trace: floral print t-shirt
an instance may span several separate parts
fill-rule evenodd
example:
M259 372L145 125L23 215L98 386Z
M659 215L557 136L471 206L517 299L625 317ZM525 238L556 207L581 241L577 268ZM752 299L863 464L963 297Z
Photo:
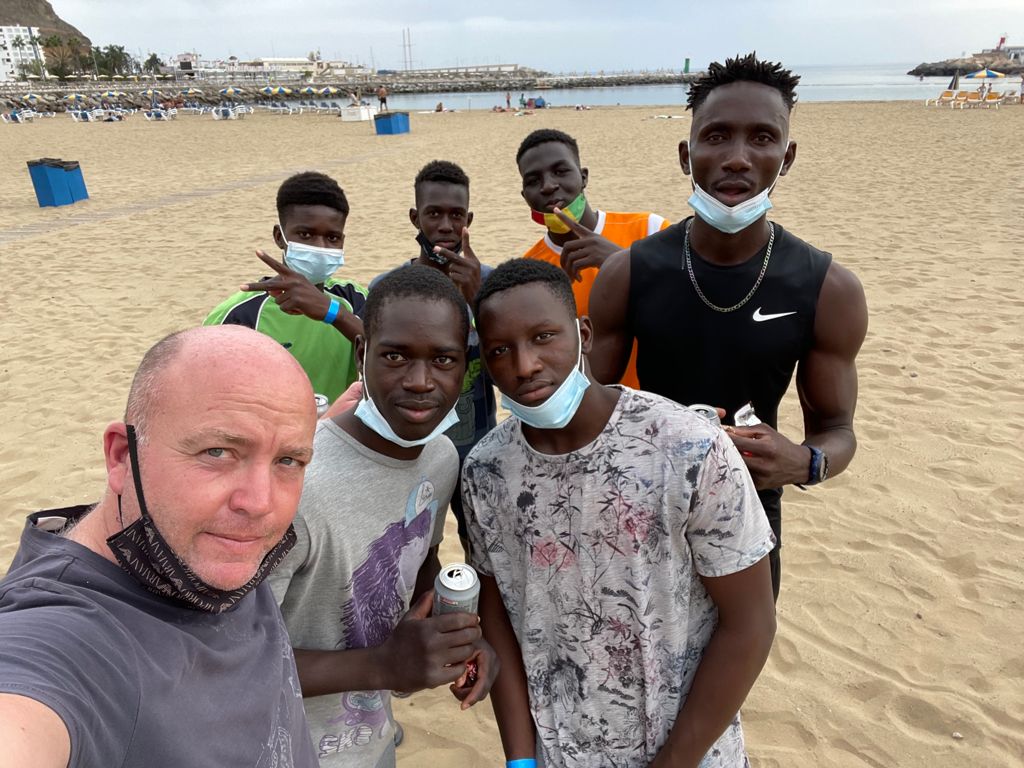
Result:
M538 454L524 439L518 418L509 418L486 436L469 455L464 468L463 491L474 568L495 578L523 655L532 712L547 768L648 766L667 739L717 622L717 610L699 578L725 576L752 566L770 552L775 541L747 470L727 434L690 410L657 395L624 388L606 427L591 444L565 455ZM735 768L747 764L738 714L702 761L701 768Z

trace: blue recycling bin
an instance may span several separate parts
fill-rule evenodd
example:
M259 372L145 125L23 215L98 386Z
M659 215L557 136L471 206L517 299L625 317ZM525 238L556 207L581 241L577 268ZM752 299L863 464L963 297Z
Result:
M36 195L40 207L71 205L74 201L62 162L53 158L42 158L27 163L30 175Z
M61 164L63 168L65 181L69 189L73 202L89 199L89 195L84 180L79 161L63 161Z
M375 115L375 130L377 135L392 135L410 132L409 123L409 116L407 112L387 112Z

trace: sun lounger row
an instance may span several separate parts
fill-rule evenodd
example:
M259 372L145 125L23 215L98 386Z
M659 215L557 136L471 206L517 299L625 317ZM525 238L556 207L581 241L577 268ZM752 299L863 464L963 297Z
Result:
M1013 101L1011 96L1009 100L1006 95L1000 92L989 92L983 98L978 91L959 91L945 90L937 97L925 100L925 105L943 106L948 105L952 108L964 109L978 107L988 108L993 107L997 108L1006 101Z
M51 118L56 116L56 113L52 111L43 111L41 112L31 108L13 109L9 114L0 114L0 118L6 123L26 123L38 118Z
M336 102L329 102L323 101L318 104L311 99L309 102L303 101L299 102L300 108L317 113L327 113L340 115L342 107Z

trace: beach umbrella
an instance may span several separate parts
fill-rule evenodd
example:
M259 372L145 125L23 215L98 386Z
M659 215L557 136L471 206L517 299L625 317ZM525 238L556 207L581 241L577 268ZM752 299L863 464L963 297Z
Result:
M41 79L39 75L32 74L28 74L25 79L32 80L37 80Z
M240 89L232 86L221 89L219 92L220 95L232 97L238 95L240 95L244 92Z
M187 96L200 95L204 92L200 89L192 87L187 87L181 90L181 94Z
M282 86L267 86L259 90L265 95L272 96L280 96L289 95L293 92L289 88Z
M320 90L320 94L326 96L331 96L335 95L339 93L339 89L331 86L326 86Z
M113 80L123 80L126 78L122 75L118 74L114 74L112 77Z
M303 88L298 91L299 94L308 95L316 95L321 92L311 86L306 86L308 87Z
M44 98L37 94L33 93L26 93L22 98L22 100L34 103L35 102L41 100Z
M64 98L65 101L76 103L80 103L86 101L87 97L81 94L68 94Z
M960 74L959 69L957 69L948 86L947 90L955 91L959 90Z
M117 91L109 90L100 94L101 97L107 99L118 99L127 94Z
M986 68L963 76L966 78L977 79L1002 78L1006 78L1006 74Z
M151 88L143 91L141 95L151 98L155 96L160 96L163 94L159 91Z

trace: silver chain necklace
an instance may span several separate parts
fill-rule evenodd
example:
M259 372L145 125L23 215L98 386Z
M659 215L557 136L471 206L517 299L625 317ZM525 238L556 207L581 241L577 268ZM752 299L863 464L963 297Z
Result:
M698 284L692 265L689 236L692 219L685 227L684 242L685 266L692 284L697 294L706 306L718 312L727 313L734 311L744 306L752 297L759 287L766 273L771 256L775 233L773 224L769 221L770 236L763 264L755 283L747 295L737 303L727 308L720 307L710 301L702 291Z

